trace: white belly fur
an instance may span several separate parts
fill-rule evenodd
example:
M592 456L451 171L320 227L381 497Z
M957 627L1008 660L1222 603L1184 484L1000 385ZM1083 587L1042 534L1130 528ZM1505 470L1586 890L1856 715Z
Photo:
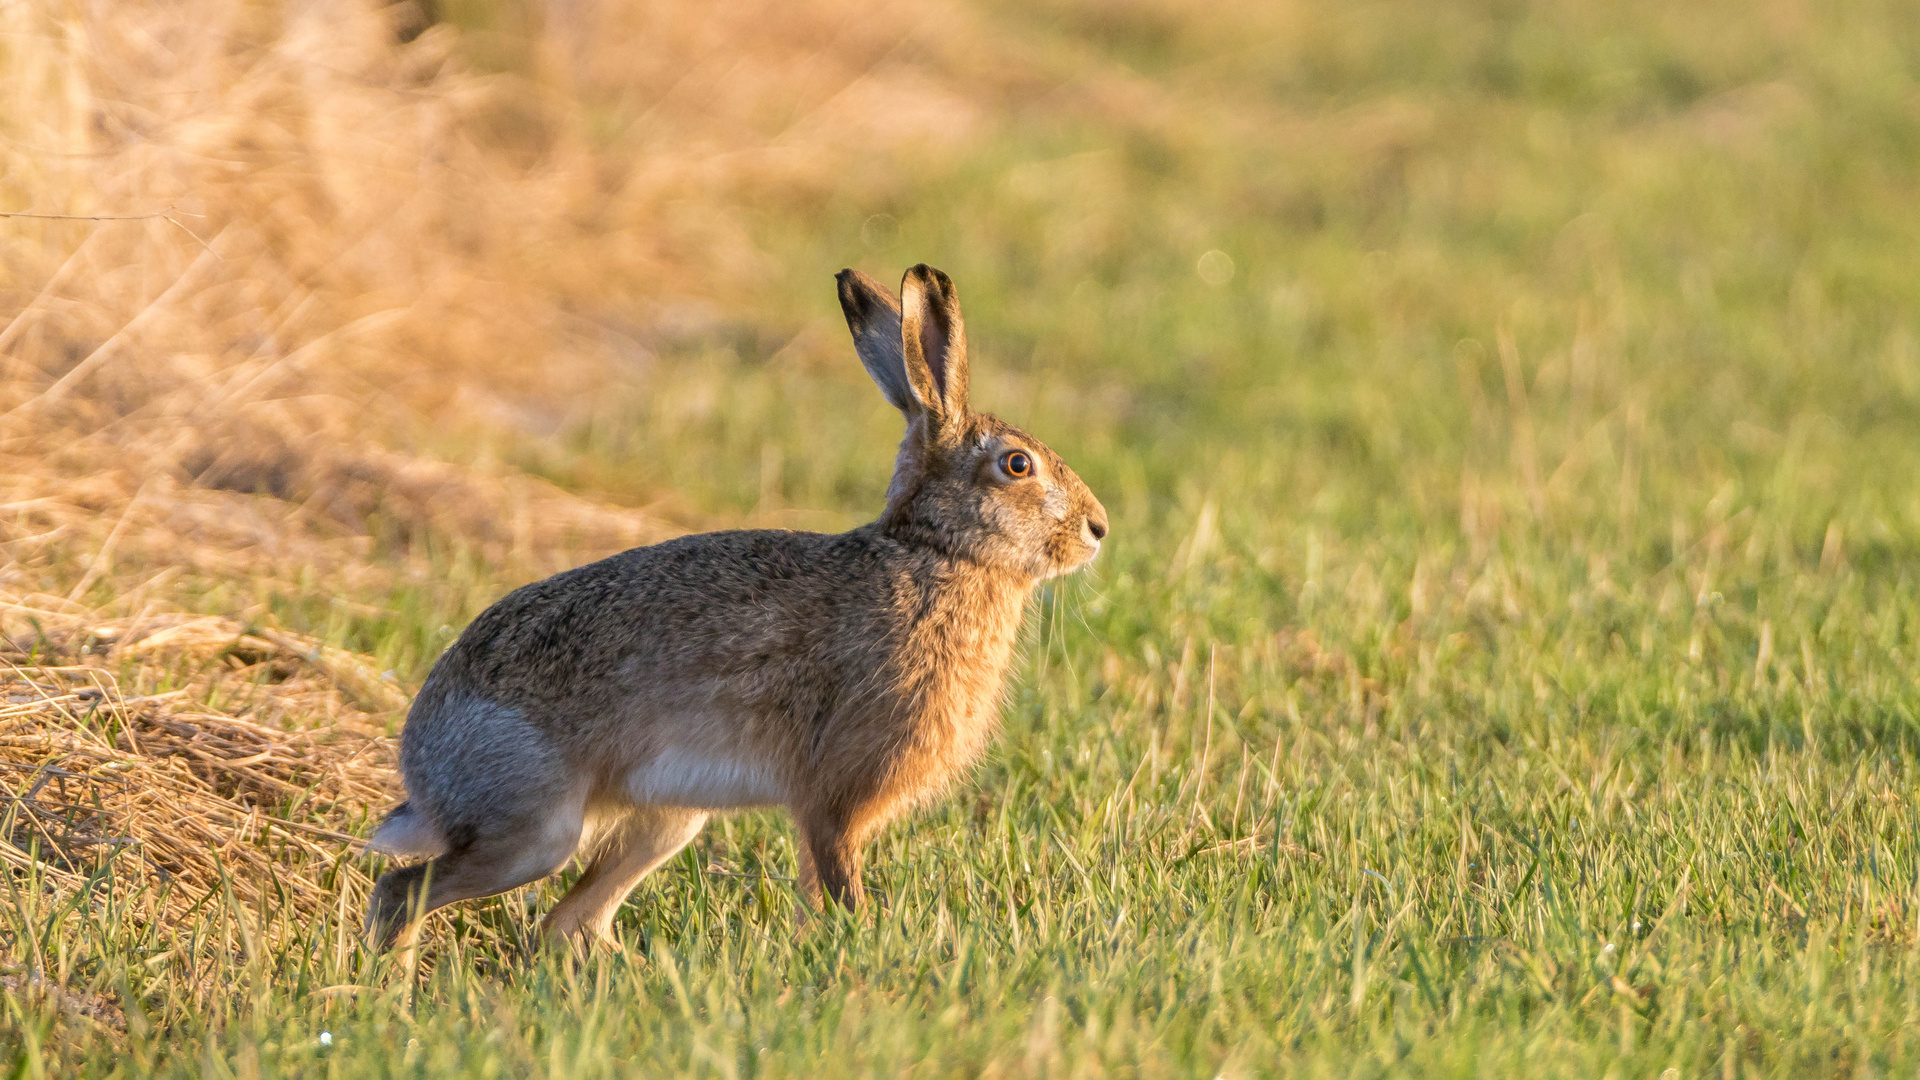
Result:
M628 774L626 785L628 795L635 803L714 810L783 803L786 798L785 786L772 770L758 763L669 747L647 764L636 768Z

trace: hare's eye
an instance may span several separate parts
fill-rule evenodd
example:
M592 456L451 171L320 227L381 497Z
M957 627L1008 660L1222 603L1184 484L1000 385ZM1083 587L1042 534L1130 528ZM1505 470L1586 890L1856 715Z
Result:
M1030 456L1026 452L1018 450L1010 450L1000 458L1001 469L1010 477L1017 479L1029 477L1033 472L1033 462Z

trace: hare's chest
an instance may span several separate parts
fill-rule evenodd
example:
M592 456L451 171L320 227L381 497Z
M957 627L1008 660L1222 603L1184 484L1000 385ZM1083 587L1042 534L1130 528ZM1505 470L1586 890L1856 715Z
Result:
M947 678L938 680L925 700L928 707L922 721L920 745L954 771L970 765L982 754L999 726L1008 657L1012 647L1009 641L1002 649L998 643L982 643L983 647L992 647L999 655L985 657L997 661L951 672Z
M901 807L929 802L943 792L983 755L999 725L999 700L998 692L982 692L982 687L944 687L945 693L930 695L909 736L890 747L874 773L885 778L877 794L879 802L897 808L884 816L890 816Z
M949 657L941 676L942 691L938 696L945 700L957 733L996 727L1002 696L1015 650L1021 607L1013 602L992 613L993 617L955 627L944 644Z

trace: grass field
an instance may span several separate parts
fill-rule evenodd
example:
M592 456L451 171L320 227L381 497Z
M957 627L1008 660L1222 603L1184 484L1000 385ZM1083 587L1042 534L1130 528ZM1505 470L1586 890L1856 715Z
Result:
M953 274L969 320L976 404L1037 433L1074 465L1112 513L1112 541L1091 571L1042 592L990 757L940 805L889 830L868 857L884 901L861 915L795 919L790 827L772 813L725 819L640 889L617 923L626 953L575 959L535 948L532 931L558 884L450 910L417 972L354 950L366 860L259 848L263 863L313 881L338 904L294 903L270 881L215 888L151 922L154 883L125 889L106 858L64 886L10 855L1 1049L16 1076L1888 1076L1920 1067L1920 273L1920 8L1900 3L1001 3L927 5L914 24L864 8L726 6L716 25L799 43L773 59L695 35L687 74L628 39L553 20L530 46L526 10L471 0L417 41L496 94L476 154L513 162L515 184L472 196L532 241L447 240L475 281L525 283L550 309L445 287L446 336L406 329L328 361L357 380L398 355L498 393L433 396L399 373L380 411L288 414L331 448L377 444L686 530L749 523L840 530L878 511L899 423L856 364L834 306L831 272L933 263ZM129 466L149 406L104 366L52 420L0 419L3 461L43 466L43 485L0 507L0 586L13 609L106 619L157 607L282 628L355 652L411 689L460 625L504 591L593 547L531 527L498 535L398 506L393 484L308 549L195 560L125 524L172 489ZM578 189L689 146L718 147L705 165L555 225L511 195ZM26 308L59 259L100 225L0 219L11 255L0 317ZM4 360L16 410L90 353L61 346L61 318L101 340L79 304L46 316ZM366 317L406 285L367 275L318 285L312 336ZM235 700L232 684L121 658L126 686ZM295 479L222 488L264 519L318 498ZM152 221L127 243L188 266L198 248ZM777 80L839 65L867 77L786 98ZM16 139L0 195L44 195ZM21 665L39 661L40 615L10 626ZM134 477L98 499L62 494L111 470ZM72 518L41 522L24 499L69 499ZM59 35L12 25L16 58ZM886 116L869 137L826 106ZM309 284L337 262L284 256ZM112 1001L115 1018L80 1017L75 1001ZM51 76L9 99L67 92ZM435 244L459 222L416 226Z

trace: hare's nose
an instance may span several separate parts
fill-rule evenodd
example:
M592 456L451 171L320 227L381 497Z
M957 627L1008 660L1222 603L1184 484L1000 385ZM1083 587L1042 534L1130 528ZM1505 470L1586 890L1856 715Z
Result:
M1108 535L1108 522L1103 511L1089 515L1085 522L1088 531L1095 541L1102 541Z

